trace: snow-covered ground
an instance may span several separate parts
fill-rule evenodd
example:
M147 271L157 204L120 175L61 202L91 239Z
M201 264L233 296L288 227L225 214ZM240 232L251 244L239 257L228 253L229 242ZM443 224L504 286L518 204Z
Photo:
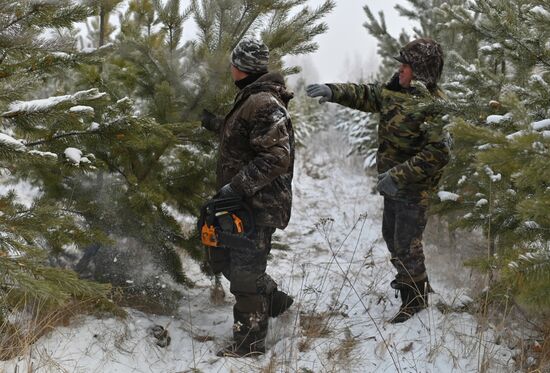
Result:
M502 372L515 371L511 357L516 351L499 342L500 336L498 328L479 324L474 316L467 313L441 313L435 303L441 302L458 308L467 298L466 291L444 284L444 278L431 277L436 293L431 299L432 306L404 324L393 325L386 322L400 306L388 284L394 274L380 230L382 200L373 191L373 179L363 175L360 163L346 158L346 146L333 131L315 135L313 146L298 151L294 188L295 196L292 219L287 229L276 233L277 244L269 263L268 272L279 282L280 288L295 296L295 303L289 312L276 319L271 319L267 345L270 351L261 358L236 359L216 357L215 352L231 338L233 297L227 292L224 304L216 305L210 301L211 280L200 273L198 264L185 260L186 272L196 283L196 287L184 290L185 298L176 317L148 315L129 309L127 319L83 317L76 319L67 327L60 327L39 340L25 356L0 364L0 372L25 372L32 363L32 372L350 372ZM164 326L171 336L171 344L165 348L158 347L149 329L156 324ZM229 284L223 279L226 290Z

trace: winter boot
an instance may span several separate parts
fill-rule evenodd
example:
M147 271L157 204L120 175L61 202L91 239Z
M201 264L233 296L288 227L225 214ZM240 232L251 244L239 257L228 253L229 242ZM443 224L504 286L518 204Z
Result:
M268 323L266 315L262 315L258 313L242 313L234 310L233 341L217 353L217 356L224 357L255 357L265 353L265 339L267 335Z
M274 318L285 312L292 305L294 301L292 297L285 293L279 290L275 290L267 297L268 313L269 316Z
M427 278L420 281L410 283L395 281L397 280L392 281L391 286L399 292L401 297L402 303L399 310L389 321L391 323L401 323L406 321L414 315L424 309L428 306L428 293L433 291L430 286Z

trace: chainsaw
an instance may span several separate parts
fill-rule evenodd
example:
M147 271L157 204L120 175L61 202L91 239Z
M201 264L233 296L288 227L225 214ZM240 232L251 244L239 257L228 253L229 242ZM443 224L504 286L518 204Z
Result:
M212 247L244 248L255 249L255 242L250 238L254 231L253 215L249 206L239 197L230 197L228 198L214 198L205 203L202 207L200 216L198 222L198 230L200 233L202 242L205 246Z

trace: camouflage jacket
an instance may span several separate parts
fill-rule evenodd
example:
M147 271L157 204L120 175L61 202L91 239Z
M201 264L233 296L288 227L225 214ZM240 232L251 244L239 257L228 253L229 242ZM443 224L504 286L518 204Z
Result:
M217 183L218 189L229 182L233 189L241 193L253 209L257 225L285 228L290 218L292 198L291 184L293 176L294 154L294 133L287 106L293 95L286 90L283 76L278 73L267 73L240 91L235 99L233 108L221 124L219 129L220 141L217 166Z
M450 153L440 121L445 100L444 94L439 90L431 94L422 83L413 81L410 88L405 89L396 84L395 76L389 84L329 84L333 94L331 101L351 108L367 112L380 113L378 132L377 170L379 174L388 171L399 188L396 198L413 201L426 201L429 195L435 188L441 177L442 169L449 161Z

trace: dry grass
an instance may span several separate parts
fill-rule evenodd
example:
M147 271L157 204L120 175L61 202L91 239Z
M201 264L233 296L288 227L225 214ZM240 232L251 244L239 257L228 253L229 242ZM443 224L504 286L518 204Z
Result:
M96 313L96 300L89 300L73 301L61 307L51 309L42 304L28 304L17 307L18 311L13 312L8 316L9 321L5 320L0 324L0 360L9 360L13 358L27 354L32 346L39 338L61 326L69 326L72 318L78 315ZM113 308L115 315L123 317L126 314L122 310Z
M322 313L314 313L308 314L304 313L300 314L300 325L302 332L303 338L300 342L298 348L301 353L309 350L314 339L322 337L328 337L330 334L329 327L330 319L336 314L329 312L324 312Z
M210 301L211 301L213 305L219 305L217 306L224 304L225 300L225 295L226 297L225 291L221 282L220 274L216 274L215 276L215 280L213 285L210 289Z
M337 346L329 350L327 354L327 358L332 361L336 360L343 363L349 359L352 353L352 352L359 342L357 338L351 334L348 328L345 333L345 337L340 342Z

